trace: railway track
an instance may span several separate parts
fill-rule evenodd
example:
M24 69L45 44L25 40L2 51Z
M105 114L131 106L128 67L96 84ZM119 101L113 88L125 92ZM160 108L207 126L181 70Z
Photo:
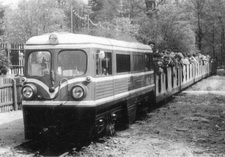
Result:
M37 140L30 140L25 142L15 147L14 148L15 153L18 154L22 154L24 155L29 154L29 156L32 155L35 157L50 156L55 156L62 157L75 154L81 150L81 146L82 147L85 145L78 146L80 147L75 147L73 144L65 143L61 145L56 148L53 147L55 146L50 146L48 147L45 141Z

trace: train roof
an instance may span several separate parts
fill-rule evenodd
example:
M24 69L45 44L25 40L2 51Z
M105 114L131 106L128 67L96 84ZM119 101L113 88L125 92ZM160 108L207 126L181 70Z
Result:
M83 44L89 44L100 45L117 47L121 47L131 49L136 49L152 52L152 50L150 46L146 45L136 42L131 42L123 41L101 37L94 36L82 34L76 34L64 32L52 32L54 33L43 34L43 35L31 37L31 38L27 40L25 47L25 49L32 46L49 45L49 46L54 45L64 45ZM57 38L57 44L54 44L50 43L50 39L49 41L51 35L54 35L55 38Z

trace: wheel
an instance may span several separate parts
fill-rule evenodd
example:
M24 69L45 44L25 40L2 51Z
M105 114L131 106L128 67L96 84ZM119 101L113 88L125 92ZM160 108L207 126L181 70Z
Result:
M117 117L117 115L113 113L109 116L109 118L108 119L105 127L106 133L107 136L111 136L115 134L115 125Z
M115 133L115 123L113 122L114 123L110 123L106 125L106 135L109 136L113 136Z

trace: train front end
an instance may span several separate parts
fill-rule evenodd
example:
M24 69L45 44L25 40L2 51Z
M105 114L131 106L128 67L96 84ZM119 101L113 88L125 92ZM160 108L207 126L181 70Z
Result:
M48 142L56 142L54 140L60 141L63 140L79 142L89 138L92 134L94 129L95 115L95 108L94 104L88 103L92 98L91 92L92 88L91 71L88 70L88 58L90 54L86 53L91 49L85 47L67 44L70 40L68 35L66 36L65 41L59 38L63 38L64 34L45 34L45 35L34 37L28 40L25 47L25 77L21 79L23 86L22 91L23 101L22 106L24 119L25 133L25 139L33 139L42 137L46 138Z

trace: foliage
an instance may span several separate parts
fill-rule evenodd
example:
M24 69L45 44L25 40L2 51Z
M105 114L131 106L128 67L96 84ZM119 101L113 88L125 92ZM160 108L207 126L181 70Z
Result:
M158 39L160 39L161 38L159 34L159 30L157 26L157 21L156 19L152 19L150 20L147 16L143 16L143 17L138 19L137 22L139 24L140 28L138 31L138 35L136 36L137 40L143 43L148 44L149 42L153 42L158 43Z
M0 76L2 74L6 74L8 70L9 64L6 54L4 50L0 50Z
M0 19L4 14L4 34L9 42L25 42L28 38L32 36L54 31L71 31L75 33L82 33L130 41L138 41L147 44L151 42L155 43L158 50L171 49L175 51L180 51L194 53L199 52L216 55L225 56L225 0L166 0L90 0L88 5L81 0L21 0L17 9L5 9L5 13L0 12Z
M191 52L193 53L196 52L195 43L195 33L193 28L189 21L184 16L182 8L178 8L174 3L170 3L166 5L157 6L157 12L154 16L152 15L150 19L148 15L139 20L139 24L141 27L139 30L139 34L138 39L142 42L148 44L146 43L152 42L156 43L158 49L161 50L166 49L170 49L174 51L178 51Z
M11 10L13 9L8 9L5 14L5 24L6 28L5 33L7 37L8 41L16 43L22 43L32 36L41 34L54 31L58 31L62 30L65 26L65 22L64 20L65 16L63 10L58 7L56 2L51 0L28 0L30 1L23 0L19 5L17 9Z
M192 47L195 47L195 33L190 23L183 15L183 11L181 8L177 8L177 6L173 4L169 4L160 7L159 15L158 26L160 29L161 41L160 39L158 44L159 44L161 49L171 49L176 51L180 51L189 52L194 51Z

